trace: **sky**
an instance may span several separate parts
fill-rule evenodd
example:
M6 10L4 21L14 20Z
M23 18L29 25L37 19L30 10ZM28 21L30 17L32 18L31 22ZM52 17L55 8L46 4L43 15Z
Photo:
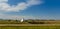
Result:
M0 0L0 18L3 19L14 19L18 18L18 19L22 18L29 19L60 19L60 0Z

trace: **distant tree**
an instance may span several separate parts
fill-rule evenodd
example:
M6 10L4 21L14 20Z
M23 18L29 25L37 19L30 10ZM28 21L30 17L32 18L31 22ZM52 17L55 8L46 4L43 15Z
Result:
M7 20L10 21L12 20Z
M45 24L45 22L29 22L27 23L34 24Z

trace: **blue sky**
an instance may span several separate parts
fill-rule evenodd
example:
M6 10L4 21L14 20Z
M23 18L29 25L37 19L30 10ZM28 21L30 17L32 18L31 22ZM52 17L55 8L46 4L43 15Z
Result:
M30 17L30 18L35 18L37 17L41 19L60 19L59 17L60 17L60 0L9 0L4 2L4 0L1 3L3 2L4 4L7 3L5 7L2 7L2 6L5 6L2 4L2 6L0 6L1 7L3 8L1 9L1 14L2 14L2 16L3 16L3 14L6 15L10 16L10 17L14 15L14 16L25 16L25 18L29 18ZM9 7L6 7L6 6L9 6ZM6 8L8 8L7 10ZM29 16L29 17L26 16ZM4 17L1 17L4 18ZM17 8L15 9L15 8ZM8 5L9 4L9 5ZM19 6L20 6L20 7ZM6 8L5 7L6 7ZM21 8L22 7L22 8Z

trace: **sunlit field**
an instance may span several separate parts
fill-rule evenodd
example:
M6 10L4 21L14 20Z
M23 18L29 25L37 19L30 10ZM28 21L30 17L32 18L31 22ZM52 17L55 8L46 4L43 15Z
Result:
M46 21L42 20L40 20L36 21L38 20L34 21L28 20L27 22L26 20L23 22L21 22L17 20L0 20L0 29L60 29L60 20L44 20ZM32 23L32 24L31 25L31 23ZM37 23L37 24L36 25L36 23Z
M60 26L2 26L4 27L0 27L0 29L60 29Z

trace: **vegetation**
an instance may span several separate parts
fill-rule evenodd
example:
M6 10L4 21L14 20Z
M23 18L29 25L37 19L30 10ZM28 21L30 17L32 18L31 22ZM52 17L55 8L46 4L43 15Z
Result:
M60 20L25 20L22 22L21 22L18 20L0 20L0 24L26 24L27 26L0 26L0 29L60 29L60 25L56 26L58 25L54 26L56 25L52 26L53 25L49 26L28 26L29 23L30 24L34 24L32 25L36 24L40 24L38 25L44 24L42 25L47 24L60 24Z
M10 19L0 19L0 24L60 24L60 20L56 20L52 19L48 20L45 20L33 19L24 20L23 22L20 22L20 20L16 20Z
M5 27L0 27L0 29L60 29L60 26L15 26L13 27L9 26L11 27L7 26L3 26Z
M60 24L60 20L35 20L29 19L31 20L25 20L22 22L19 21L21 20L2 20L1 18L0 23L1 24Z

